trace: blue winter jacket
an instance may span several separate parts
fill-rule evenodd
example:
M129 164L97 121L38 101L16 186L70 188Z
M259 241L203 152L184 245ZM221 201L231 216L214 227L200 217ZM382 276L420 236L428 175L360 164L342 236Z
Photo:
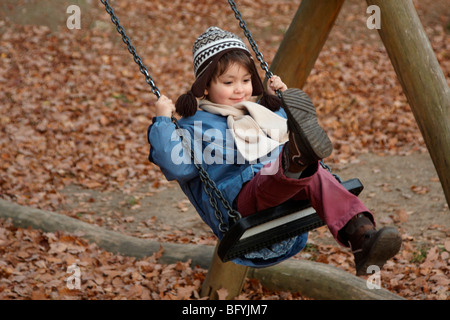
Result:
M154 117L153 122L148 129L148 140L151 146L149 160L159 166L165 177L169 180L176 180L205 223L207 223L219 240L223 236L219 229L219 222L216 218L208 197L203 188L198 171L193 162L187 146L191 145L196 157L196 161L203 166L224 196L233 207L237 208L234 202L244 183L248 181L267 163L276 159L281 151L282 147L277 148L264 158L252 163L244 160L234 145L234 141L227 130L227 120L225 116L216 115L203 111L197 111L194 116L180 119L179 123L182 128L182 133L187 143L183 145L176 129L170 118L166 117ZM262 250L234 260L238 264L254 267L264 267L278 263L296 254L304 248L307 238L307 233ZM219 209L223 212L224 220L228 225L227 212L218 200ZM276 114L286 118L285 110L281 109Z

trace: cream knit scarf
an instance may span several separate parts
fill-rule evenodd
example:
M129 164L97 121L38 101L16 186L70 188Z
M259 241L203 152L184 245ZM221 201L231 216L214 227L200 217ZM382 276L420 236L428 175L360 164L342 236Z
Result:
M227 124L235 141L238 150L246 160L253 161L266 155L273 150L288 141L288 132L286 119L280 116L263 106L253 102L248 101L244 101L231 106L216 104L206 100L200 100L199 107L203 110L210 113L225 116L227 117Z

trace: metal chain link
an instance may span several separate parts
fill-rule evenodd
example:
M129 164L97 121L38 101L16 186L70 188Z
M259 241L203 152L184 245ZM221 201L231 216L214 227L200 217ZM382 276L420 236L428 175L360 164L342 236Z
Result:
M239 20L239 24L243 31L251 46L251 47L255 53L256 57L260 63L261 68L264 70L266 75L267 79L270 79L273 75L273 74L269 69L268 63L264 61L264 59L263 54L259 51L258 47L252 36L251 32L248 30L247 25L240 12L237 8L237 6L234 0L228 0L228 2L235 15L236 19Z
M243 18L242 15L238 9L236 4L234 0L228 0L228 2L235 15L236 18L239 22L240 27L243 29L244 34L248 40L254 53L255 53L256 57L260 63L261 68L265 71L265 75L268 80L272 78L273 74L269 69L268 63L264 59L263 54L259 50L257 45L251 33L247 28L247 24ZM279 98L282 99L281 91L276 89L276 93Z
M320 163L321 166L331 174L332 174L337 181L342 184L343 182L342 178L337 174L333 173L332 172L331 167L329 165L325 164L323 160L321 160Z
M263 54L259 51L258 47L252 36L251 32L247 29L247 24L243 18L242 15L238 9L236 4L234 0L228 0L228 2L235 15L236 18L239 22L240 27L243 29L244 33L250 44L253 51L254 51L257 58L261 65L261 67L265 72L266 78L269 79L274 75L269 69L268 63L263 60ZM332 173L331 168L321 160L320 163L323 168L327 170L341 183L343 182L339 175ZM279 98L283 99L282 98L280 90L277 90L276 92Z
M219 230L223 233L227 232L229 228L228 224L224 221L222 212L218 207L217 201L215 197L219 199L226 210L230 219L234 222L241 218L241 214L233 208L220 191L215 183L210 177L208 173L200 164L197 160L191 146L186 146L186 140L181 133L179 135L182 142L189 151L190 149L190 155L194 165L199 172L199 176L206 194L208 195L209 201L214 210L216 219L219 221ZM135 63L138 64L140 71L145 77L146 82L150 85L152 92L159 99L161 94L153 79L148 72L148 70L137 53L135 48L132 44L123 27L122 27L118 18L115 14L113 9L110 5L108 0L100 0L105 7L106 12L111 16L111 20L114 24L118 32L122 37L123 42L127 45L129 51L133 56ZM171 119L177 129L182 129L177 120L173 115ZM181 130L177 130L177 132L182 132Z
M186 150L190 151L190 155L194 165L198 171L200 179L203 185L203 189L208 196L209 202L213 208L215 213L214 213L216 218L219 222L219 230L223 233L227 232L229 228L223 219L223 215L221 211L218 207L218 204L216 198L219 199L227 212L229 218L234 222L235 222L241 218L241 214L237 210L233 209L229 202L225 198L222 193L217 187L216 183L211 179L207 171L205 170L196 157L193 149L184 138L181 133L179 135ZM180 127L177 120L175 118L175 125L178 130Z
M105 7L106 12L111 16L111 20L115 25L118 32L122 37L122 41L127 45L129 51L133 56L135 63L138 64L140 71L145 77L146 81L150 86L153 94L155 94L158 99L161 95L160 92L151 76L149 74L147 69L143 63L142 60L137 53L135 47L131 43L130 39L126 34L124 28L122 27L118 18L115 14L113 9L110 5L108 0L100 0Z

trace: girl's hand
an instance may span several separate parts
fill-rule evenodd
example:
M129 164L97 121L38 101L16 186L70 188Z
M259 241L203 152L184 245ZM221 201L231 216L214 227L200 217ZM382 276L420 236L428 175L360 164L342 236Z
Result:
M275 75L273 75L268 81L268 93L275 95L277 90L279 90L282 92L288 89L286 85L282 82L280 77Z
M165 116L170 118L175 111L175 106L171 99L163 95L161 95L155 105L156 107L156 116Z

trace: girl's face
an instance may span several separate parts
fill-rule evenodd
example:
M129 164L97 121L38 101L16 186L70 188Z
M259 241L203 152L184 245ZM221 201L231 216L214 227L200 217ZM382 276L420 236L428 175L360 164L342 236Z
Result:
M251 78L251 75L247 68L237 63L232 63L222 75L213 78L205 91L205 94L211 102L231 106L237 103L250 100L253 90Z

